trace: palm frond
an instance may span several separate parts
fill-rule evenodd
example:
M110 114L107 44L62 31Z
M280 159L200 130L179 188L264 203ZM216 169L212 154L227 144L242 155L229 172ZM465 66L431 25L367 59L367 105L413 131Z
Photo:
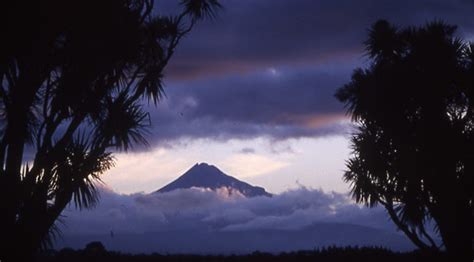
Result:
M106 105L107 110L103 118L98 120L94 134L95 139L94 144L111 145L115 147L126 151L136 144L148 145L144 135L145 134L149 125L149 114L143 110L141 105L136 102L130 100L124 95L116 98L111 97L107 100Z
M96 151L95 148L91 148L90 143L83 136L77 138L74 142L67 147L61 160L57 162L52 171L55 175L53 193L53 195L59 195L63 192L68 192L76 207L80 209L93 207L99 201L99 192L96 185L101 183L100 175L114 166L114 161L111 153Z
M222 7L218 0L181 0L180 4L185 8L185 13L187 13L191 15L193 20L196 20L204 18L208 18L213 19L216 17L218 12Z

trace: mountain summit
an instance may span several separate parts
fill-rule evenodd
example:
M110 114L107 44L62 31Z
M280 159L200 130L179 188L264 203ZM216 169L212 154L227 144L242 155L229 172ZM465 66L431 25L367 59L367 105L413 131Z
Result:
M222 187L226 187L238 191L247 197L262 196L271 196L271 194L265 191L265 189L261 187L253 186L237 179L224 173L215 166L204 163L196 164L181 176L172 182L155 192L162 193L172 191L176 189L182 189L194 187L208 188L215 190Z

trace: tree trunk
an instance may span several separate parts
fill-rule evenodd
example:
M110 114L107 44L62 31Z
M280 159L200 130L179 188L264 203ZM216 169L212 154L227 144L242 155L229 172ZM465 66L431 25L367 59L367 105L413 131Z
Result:
M19 210L23 203L24 190L21 179L21 170L23 162L24 147L28 135L28 115L30 108L33 103L36 93L41 83L41 79L38 67L32 63L26 66L20 67L18 80L15 86L10 87L10 105L6 110L7 120L5 134L8 138L6 142L6 159L0 175L0 208L2 211L0 218L0 240L2 244L0 250L0 255L4 256L1 261L24 261L15 259L17 256L27 258L31 255L27 247L20 247L24 241L18 227Z
M468 261L472 262L473 257L472 250L472 211L469 206L467 201L459 200L452 202L447 202L441 207L442 213L438 223L439 230L447 251L452 261Z

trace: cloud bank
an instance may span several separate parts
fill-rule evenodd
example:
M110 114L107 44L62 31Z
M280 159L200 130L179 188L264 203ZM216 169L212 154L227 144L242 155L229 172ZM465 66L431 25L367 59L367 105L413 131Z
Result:
M474 34L474 21L470 18L474 12L474 2L470 0L402 0L398 1L384 0L341 1L287 0L222 0L224 8L217 19L199 24L179 46L165 73L166 91L168 95L157 109L152 109L153 128L149 140L157 144L171 142L184 138L205 138L225 140L264 137L279 140L291 138L314 137L345 133L348 127L343 106L334 97L335 91L349 80L352 70L368 63L363 44L370 26L378 19L386 19L399 26L422 25L437 18L459 26L459 35L472 38ZM159 1L156 6L156 13L167 14L177 11L175 1Z
M327 135L341 134L347 132L348 124L342 105L333 97L336 87L341 86L349 78L338 72L317 71L307 70L289 70L277 76L264 72L257 72L251 75L227 77L211 80L198 80L189 82L175 83L166 89L167 95L156 109L152 108L152 132L151 141L157 143L164 143L183 138L195 139L200 138L208 138L226 141L233 138L242 139L249 139L262 136L277 140L305 137L315 137Z
M101 203L94 209L80 212L70 208L63 213L63 238L57 243L57 247L72 246L80 249L89 241L98 240L103 241L108 248L128 252L197 253L244 253L258 250L272 252L278 252L302 249L311 249L316 247L334 244L343 245L380 245L399 250L406 250L413 247L401 234L397 233L381 208L369 209L353 204L346 195L334 193L325 193L319 190L303 188L288 191L270 198L266 197L246 198L235 192L231 193L224 188L216 192L199 188L193 188L158 194L143 194L121 195L109 190L103 190Z
M330 1L296 0L292 1L282 0L230 0L221 2L224 7L217 20L199 25L180 47L169 69L169 77L176 79L186 79L244 72L284 65L311 64L318 64L325 61L344 60L349 58L360 57L363 52L363 45L367 32L367 28L378 19L386 19L400 26L420 25L434 19L441 19L460 26L460 34L467 36L474 34L474 23L470 16L474 11L474 2L470 0L419 0L415 1L407 0L392 1L388 0L366 0L354 1L350 0ZM175 7L171 0L157 3L156 13L167 13Z

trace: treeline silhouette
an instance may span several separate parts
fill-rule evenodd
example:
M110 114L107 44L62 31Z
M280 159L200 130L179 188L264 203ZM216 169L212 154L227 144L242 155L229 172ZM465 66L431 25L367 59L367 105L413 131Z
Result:
M166 255L154 253L152 254L140 254L136 255L117 252L106 251L100 243L96 242L95 244L89 244L85 249L79 250L74 250L70 248L66 248L59 251L50 250L40 253L37 257L36 261L41 262L52 262L67 261L71 262L80 261L86 261L90 262L99 261L168 261L204 261L208 262L217 261L270 261L274 262L283 261L315 261L322 262L329 261L333 262L344 261L384 262L396 262L429 261L433 262L442 261L448 261L447 257L445 253L438 253L415 251L402 253L379 247L328 247L307 251L299 251L277 254L265 253L257 251L247 255Z

